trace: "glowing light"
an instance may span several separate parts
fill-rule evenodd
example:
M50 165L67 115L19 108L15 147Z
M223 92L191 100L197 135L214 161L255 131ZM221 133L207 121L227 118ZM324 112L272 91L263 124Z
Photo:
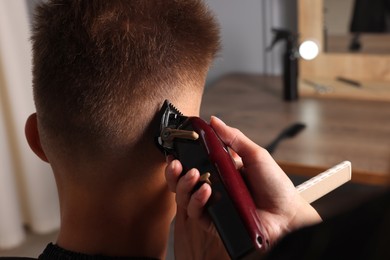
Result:
M299 53L302 58L306 60L311 60L315 58L317 56L319 52L319 48L317 44L314 41L308 40L302 43L299 48Z

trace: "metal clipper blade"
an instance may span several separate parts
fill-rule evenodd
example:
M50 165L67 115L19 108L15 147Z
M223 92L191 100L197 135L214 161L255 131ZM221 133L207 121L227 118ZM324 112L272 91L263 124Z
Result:
M183 122L188 118L182 114L178 109L167 100L165 100L161 110L164 111L162 117L161 116L160 131L160 136L157 138L159 145L165 148L171 149L172 147L172 143L170 142L164 142L164 138L162 138L162 135L167 133L167 129L178 129Z
M165 100L163 108L165 108L165 111L162 117L161 124L161 129L159 130L162 130L167 127L174 128L178 128L187 117L183 116L183 114L174 106L167 100Z

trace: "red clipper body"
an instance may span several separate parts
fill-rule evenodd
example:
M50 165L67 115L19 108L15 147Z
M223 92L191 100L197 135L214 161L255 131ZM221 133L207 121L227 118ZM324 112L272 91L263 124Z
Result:
M198 117L185 117L166 100L163 109L164 113L161 120L161 131L158 140L160 147L164 150L166 155L170 154L181 161L183 168L183 174L192 168L197 168L201 175L202 182L208 182L212 188L212 195L206 206L208 212L224 244L227 251L232 259L238 259L249 258L260 251L265 251L269 246L269 242L266 236L264 228L256 212L256 208L253 200L239 172L236 168L234 163L226 146L219 138L210 125Z

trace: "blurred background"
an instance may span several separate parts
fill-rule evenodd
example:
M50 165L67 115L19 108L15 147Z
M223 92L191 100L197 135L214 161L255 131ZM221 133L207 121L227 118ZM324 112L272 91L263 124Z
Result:
M325 93L336 100L341 97L351 100L355 108L373 105L365 100L386 101L378 107L388 107L389 101L390 72L389 68L390 38L389 30L390 26L389 9L382 7L383 0L221 0L205 0L214 12L220 24L222 40L222 49L209 72L206 85L209 89L227 82L239 89L238 82L250 92L271 78L271 82L278 81L268 87L279 85L284 72L282 58L285 48L285 44L277 44L271 51L267 51L274 37L272 28L281 28L298 35L298 39L317 39L320 53L319 57L312 62L300 61L299 70L306 84L299 87L316 98L324 96L323 88L333 90ZM30 29L35 6L43 0L0 0L0 256L37 256L48 242L54 241L59 227L59 211L57 194L53 176L49 166L38 159L28 146L24 136L24 124L28 116L35 111L32 96ZM378 137L378 143L369 143L369 148L377 145L381 155L371 161L371 154L364 155L364 160L357 159L361 166L372 165L366 161L380 162L373 166L373 171L380 169L388 175L390 167L388 157L389 141L390 120L386 120L388 116L382 111L383 121L377 122L375 127L368 124L361 129L354 129L355 125L363 126L358 122L349 128L349 125L334 125L328 129L330 133L339 136L343 133L351 143L361 145L360 140ZM324 216L345 209L345 205L359 202L378 191L377 187L349 183L313 204ZM278 114L284 121L296 110L294 103L277 103L282 112ZM343 76L349 79L362 80L361 88L351 86L351 81L341 82L336 76ZM283 122L278 122L277 129L268 126L272 136L277 134ZM308 178L292 176L293 182L298 185ZM240 75L232 81L223 81L225 76L231 74ZM361 131L363 138L349 140L354 133ZM314 114L315 109L311 109L313 120L325 113ZM314 145L308 137L300 135L309 143L311 149ZM372 127L374 132L370 137L367 130ZM267 93L280 91L266 88ZM252 132L258 133L260 129L254 128ZM375 17L374 26L369 20ZM341 155L349 158L350 154L345 153ZM245 103L247 96L243 100L236 103ZM323 129L313 129L320 133ZM365 150L360 145L358 150ZM304 133L311 134L309 129Z

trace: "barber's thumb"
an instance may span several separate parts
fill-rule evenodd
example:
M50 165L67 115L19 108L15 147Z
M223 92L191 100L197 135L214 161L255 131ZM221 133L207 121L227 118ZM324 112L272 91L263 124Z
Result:
M226 140L228 136L229 127L219 118L215 116L212 116L210 122L210 124L215 131L218 135L224 142L229 141L227 140Z

